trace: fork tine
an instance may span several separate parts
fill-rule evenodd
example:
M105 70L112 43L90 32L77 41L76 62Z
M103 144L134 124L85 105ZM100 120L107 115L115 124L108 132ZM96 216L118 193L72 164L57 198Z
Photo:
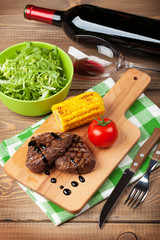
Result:
M152 163L152 165L149 165L149 166L146 173L145 174L136 184L132 189L125 202L124 201L124 205L130 206L131 208L133 207L134 209L140 205L143 202L147 195L149 188L149 178L151 170L151 167L153 164L157 164L157 161L155 160L151 160L155 162Z
M140 205L144 200L146 197L148 193L148 191L144 192L144 193L140 200L134 207L134 209Z
M124 203L125 206L126 204L133 194L135 190L135 188L132 188L132 189L125 202Z
M139 195L138 193L137 198L135 198L135 200L131 206L131 209L137 202L140 203L137 201L141 200L141 196L143 196L144 192L143 191L139 191Z
M132 188L132 189L125 202L124 201L124 206L126 204L133 195L135 190L135 188Z
M132 197L130 201L127 206L129 206L133 201L133 199L134 201L139 193L139 190L137 189L135 189L135 193Z

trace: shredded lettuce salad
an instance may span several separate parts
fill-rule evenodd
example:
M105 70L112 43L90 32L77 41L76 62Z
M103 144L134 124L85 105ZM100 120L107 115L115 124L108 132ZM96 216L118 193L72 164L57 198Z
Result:
M40 48L39 46L35 45L31 42L26 42L26 46L20 51L16 51L16 57L13 59L8 59L2 64L0 64L0 91L6 95L15 99L31 101L38 100L42 100L47 98L55 94L61 90L67 83L67 79L63 73L63 69L62 69L60 57L56 46L52 50L48 50L44 48Z

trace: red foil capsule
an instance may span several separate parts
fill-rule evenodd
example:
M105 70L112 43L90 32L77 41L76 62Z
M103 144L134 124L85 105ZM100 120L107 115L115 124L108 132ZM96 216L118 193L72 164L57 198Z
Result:
M52 20L55 12L55 10L51 10L46 8L43 8L32 5L27 5L24 11L24 15L26 19L30 20L34 20L50 24L52 24Z

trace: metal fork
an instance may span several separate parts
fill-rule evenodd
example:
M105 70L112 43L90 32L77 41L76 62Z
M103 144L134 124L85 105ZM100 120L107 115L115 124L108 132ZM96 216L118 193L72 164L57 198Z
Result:
M147 195L149 190L149 178L150 174L157 164L160 158L160 143L159 143L151 158L151 160L148 168L145 174L138 182L133 188L128 196L128 197L125 202L124 205L128 202L127 206L129 206L135 208L141 204L143 202Z

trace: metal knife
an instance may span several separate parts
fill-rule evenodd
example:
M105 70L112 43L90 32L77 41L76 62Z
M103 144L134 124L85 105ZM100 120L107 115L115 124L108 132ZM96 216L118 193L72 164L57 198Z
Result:
M160 128L155 128L152 134L148 140L144 143L138 152L131 165L130 168L126 169L123 174L121 178L109 197L107 201L105 203L103 207L100 215L99 224L99 228L103 228L102 227L109 214L121 195L127 186L133 176L137 171L142 164L145 159L156 143L160 138Z

